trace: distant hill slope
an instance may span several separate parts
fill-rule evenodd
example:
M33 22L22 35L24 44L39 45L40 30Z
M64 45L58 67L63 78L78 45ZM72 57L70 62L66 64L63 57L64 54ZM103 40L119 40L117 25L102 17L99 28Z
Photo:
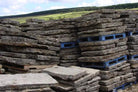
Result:
M64 13L73 12L88 11L96 10L101 9L125 9L138 8L138 3L129 3L125 4L121 4L109 6L101 7L84 7L70 8L61 9L51 10L37 12L26 14L19 15L7 16L1 16L0 19L5 18L12 18L27 17L33 16L48 15L55 14Z
M27 19L33 18L37 19L41 19L46 21L51 20L56 20L68 18L74 18L81 17L81 16L92 12L94 11L82 11L78 12L74 12L64 13L56 14L44 15L36 16L22 17L15 18L11 18L12 20L17 21L21 23L25 23Z

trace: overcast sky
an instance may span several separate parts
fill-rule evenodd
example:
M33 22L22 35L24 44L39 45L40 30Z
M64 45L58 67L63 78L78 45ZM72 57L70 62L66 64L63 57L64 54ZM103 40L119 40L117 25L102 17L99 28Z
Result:
M138 2L138 0L0 0L0 16L10 15L23 14L33 12L46 10L57 9L66 8L88 6L102 6L113 5L118 4L129 3L133 3Z

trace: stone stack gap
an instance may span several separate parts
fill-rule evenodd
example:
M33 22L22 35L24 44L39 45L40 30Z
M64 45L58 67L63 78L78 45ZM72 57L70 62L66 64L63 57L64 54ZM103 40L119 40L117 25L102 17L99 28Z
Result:
M58 46L60 46L60 50L59 54L60 58L60 62L59 65L62 66L66 66L77 65L78 61L77 63L77 60L80 55L80 51L78 47L77 40L77 29L75 27L75 21L72 19L66 19L62 20L50 21L46 23L45 24L45 25L43 29L44 33L40 32L47 37L51 37L57 40L57 41L60 45Z

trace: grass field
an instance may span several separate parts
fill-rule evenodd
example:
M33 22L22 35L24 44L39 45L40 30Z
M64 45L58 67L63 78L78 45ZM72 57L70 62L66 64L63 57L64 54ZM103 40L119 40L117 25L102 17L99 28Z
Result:
M82 11L80 12L72 12L68 13L54 14L50 15L36 16L29 17L17 18L11 20L19 21L20 23L24 23L26 19L33 18L41 19L48 20L53 20L67 18L73 18L80 17L80 16L94 11Z

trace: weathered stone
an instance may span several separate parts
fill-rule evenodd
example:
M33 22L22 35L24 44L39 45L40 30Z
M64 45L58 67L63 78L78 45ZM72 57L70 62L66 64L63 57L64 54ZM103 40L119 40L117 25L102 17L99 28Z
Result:
M80 52L79 48L71 48L67 49L61 49L60 52L61 57L62 56L68 54L69 55L76 54Z
M91 31L91 33L83 34L78 36L79 38L88 37L98 36L107 35L113 34L122 33L126 32L126 30L123 30L119 31L115 31L103 32L92 33Z
M103 23L97 26L99 27L96 28L105 28L114 27L122 25L122 22L114 22L112 23Z
M38 88L38 89L26 89L26 90L22 90L22 92L55 92L54 90L51 89L51 88L41 88L40 89ZM15 90L13 92L16 92ZM17 91L17 92L19 92Z
M125 64L126 64L127 61L122 61L124 62L120 62L116 64L111 66L108 68L107 69L111 71Z
M85 51L98 50L103 50L108 49L115 48L115 44L109 44L111 45L99 46L95 46L91 47L93 46L81 47L81 51L84 52Z
M10 36L1 36L1 41L10 41L15 42L13 41L18 42L23 42L34 43L38 42L36 40L23 37Z
M99 12L103 14L113 14L117 12L116 10L112 9L102 9L97 12Z
M0 24L7 24L16 25L14 26L19 25L19 22L8 19L1 19L0 22Z
M52 30L44 31L46 30L34 31L30 31L27 33L35 33L36 34L48 36L53 35L65 34L69 34L75 32L77 30L73 30L65 29L67 30L63 29L59 29L57 30Z
M128 68L129 67L130 69L130 65L131 64L127 63L121 66L116 68L117 69L112 69L111 71L124 70L126 69L123 69L127 67Z
M93 33L88 31L88 33L82 34L78 36L79 38L88 37L98 36L107 35L120 33L126 32L126 30L121 30L123 31L111 31L107 32L109 31L105 32L95 32ZM87 32L87 31L86 30L86 32Z
M127 48L134 50L138 50L138 45L131 45Z
M48 73L52 76L60 78L64 80L75 80L85 75L86 75L86 71L84 70L79 69L75 68L69 68L68 66L68 68L57 66L53 66L55 67L44 69L43 71Z
M0 51L0 56L15 57L16 58L27 58L27 55L25 54L20 53L8 52L4 51Z
M107 71L102 71L100 72L100 76L102 80L107 80L111 78L113 78L117 76L125 75L132 72L130 69L126 69L126 70L121 70L121 68L123 68L128 66L128 64L125 64L125 66L123 67L121 65L120 68L119 67L117 67L118 70L112 70L112 71L109 71L107 70ZM127 66L126 66L127 65ZM130 65L129 65L130 66Z
M129 54L132 55L137 55L138 54L137 50L129 50Z
M108 49L103 50L99 51L89 51L83 52L81 53L83 57L84 56L98 56L110 54L120 52L126 50L127 50L127 46L123 46L119 47Z
M62 59L61 61L58 65L66 67L75 66L79 65L78 64L78 62L76 60L73 62L68 61L69 60L64 60L65 61L67 62L63 62L63 61Z
M104 14L100 17L105 18L109 17L107 18L113 18L113 19L121 17L120 16L120 14L118 13L116 14Z
M28 59L14 58L2 56L0 56L0 60L4 62L2 63L7 63L5 62L10 63L21 65L32 65L37 64L36 60L32 59Z
M51 86L57 84L57 81L47 74L45 73L37 73L31 74L33 73L29 73L25 74L21 74L9 75L11 74L4 75L0 75L1 79L0 78L1 83L0 81L1 85L0 83L1 90L0 88L1 92L3 90L22 89L32 88L36 88L40 87L38 88L43 88ZM33 80L36 79L38 80Z
M59 42L74 42L78 39L74 36L72 37L66 37L68 36L64 37L59 37Z
M103 41L91 42L87 42L79 43L80 47L95 46L103 46L104 45L115 44L113 43L118 42L118 39L114 40Z
M123 55L125 55L129 52L127 51L123 51L121 52L120 52L108 55L102 56L98 56L94 57L90 56L92 57L82 57L78 58L79 62L105 62L119 57Z
M66 60L77 60L80 55L74 55L76 54L72 55L67 55L61 56L61 59Z
M92 28L92 25L94 29L97 24L106 23L111 23L112 22L112 18L101 18L99 17L103 14L96 13L94 14L90 14L85 16L84 14L84 17L81 17L76 20L79 20L79 23L77 23L77 27L81 28L86 27L90 27L91 26Z
M120 76L106 80L102 80L100 81L100 85L106 86L110 85L114 83L118 83L120 80Z
M129 47L131 45L138 45L138 42L136 40L135 42L131 41L132 42L128 42Z
M3 50L11 52L20 53L25 53L30 54L28 53L32 54L36 54L49 55L56 55L56 52L54 51L42 49L36 48L29 48L31 47L26 48L22 47L24 48L19 47L9 46L1 46L0 50Z
M63 84L59 84L59 85L52 86L53 89L60 92L72 92L74 88L71 86Z
M97 33L99 37L101 33L102 36L103 35L106 34L106 32L109 32L109 34L111 30L111 32L114 31L112 32L117 31L118 34L119 30L123 30L121 31L125 30L126 26L119 26L117 27L108 28L100 29L94 29L92 28L91 30L86 28L86 31L85 29L83 30L79 30L81 31L77 33L78 35L89 34L91 33L96 34ZM102 34L103 32L104 34Z
M45 60L46 62L46 60L53 61L57 61L58 62L59 61L59 57L53 56L47 56L41 55L37 55L37 60L43 60L41 61Z
M128 62L133 65L138 64L138 60L129 60Z
M125 40L124 42L120 42L116 43L116 47L118 47L126 45L127 47L127 42Z
M60 64L65 63L77 63L77 60L60 60Z
M118 84L119 86L119 83L115 83L107 86L102 86L101 84L100 89L101 91L106 92L112 91L115 87L119 87L118 86L114 86Z

